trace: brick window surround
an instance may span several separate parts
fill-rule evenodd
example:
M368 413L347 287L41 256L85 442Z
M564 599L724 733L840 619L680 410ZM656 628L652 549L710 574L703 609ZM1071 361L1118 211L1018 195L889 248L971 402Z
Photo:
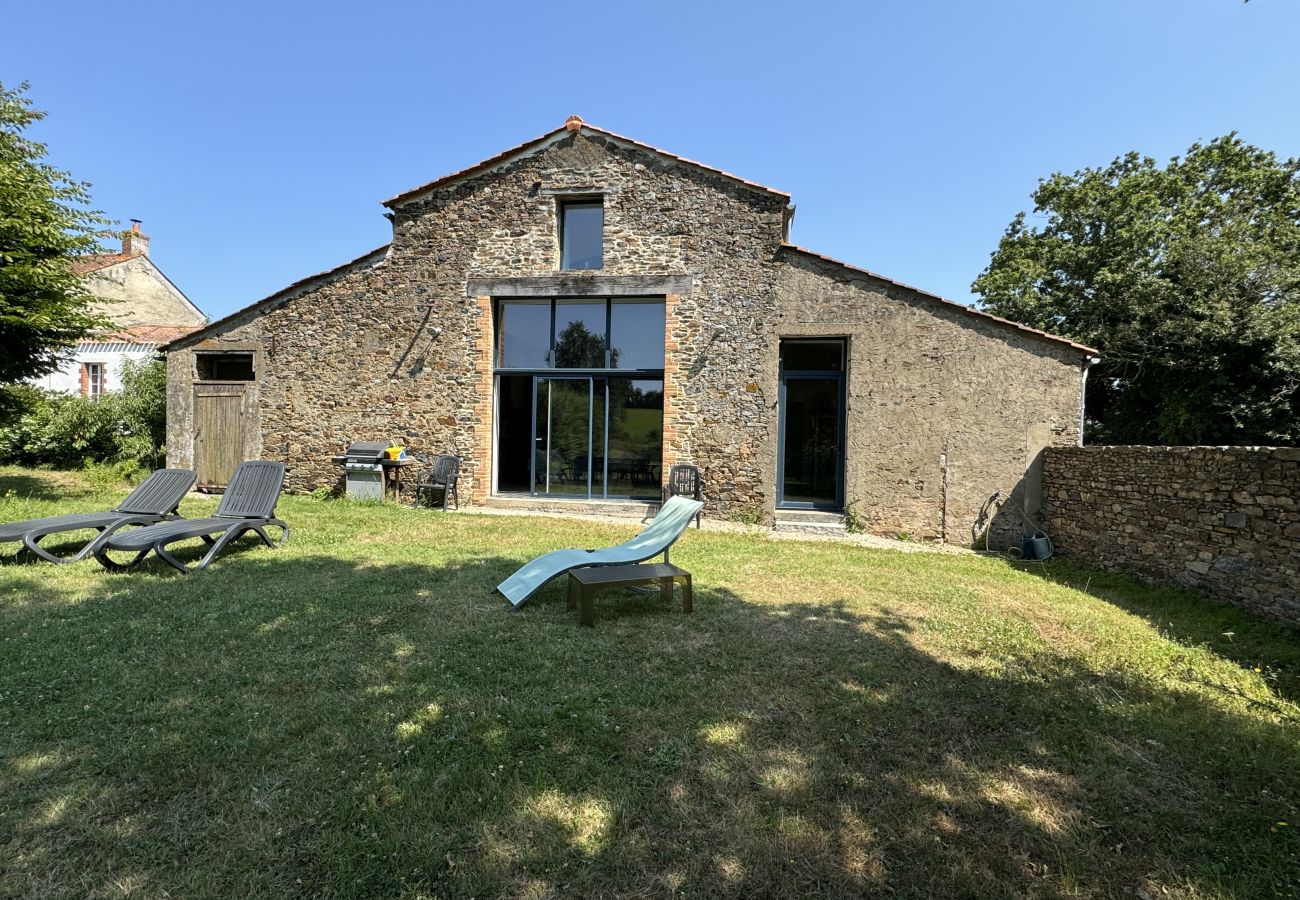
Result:
M104 363L82 363L80 369L80 390L82 395L97 400L104 392Z

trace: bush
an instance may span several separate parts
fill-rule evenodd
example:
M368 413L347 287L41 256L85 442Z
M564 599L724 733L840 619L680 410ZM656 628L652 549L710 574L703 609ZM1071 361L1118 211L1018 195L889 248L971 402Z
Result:
M165 465L166 415L166 364L160 359L137 363L125 362L121 370L122 388L118 398L122 428L116 462L137 462L140 467L151 470Z
M22 465L73 468L98 463L113 465L123 478L161 466L165 455L162 445L165 437L165 365L160 360L124 364L121 373L123 390L106 394L96 401L86 397L48 392L25 384L4 388L5 406L13 410L0 427L0 460Z

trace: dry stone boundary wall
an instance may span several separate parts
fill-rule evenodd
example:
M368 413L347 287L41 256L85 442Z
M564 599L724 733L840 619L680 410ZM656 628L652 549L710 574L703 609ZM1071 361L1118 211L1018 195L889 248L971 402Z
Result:
M1063 555L1158 580L1191 587L1268 616L1300 623L1300 448L1087 446L1048 448L1044 465L1045 501L1053 539Z

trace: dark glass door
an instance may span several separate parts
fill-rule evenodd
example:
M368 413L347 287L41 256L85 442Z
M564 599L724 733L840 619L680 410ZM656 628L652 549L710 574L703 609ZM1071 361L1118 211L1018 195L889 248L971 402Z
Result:
M778 496L778 504L787 507L839 509L843 504L842 477L843 470L844 384L842 373L814 374L788 374L782 375L781 394L781 429Z

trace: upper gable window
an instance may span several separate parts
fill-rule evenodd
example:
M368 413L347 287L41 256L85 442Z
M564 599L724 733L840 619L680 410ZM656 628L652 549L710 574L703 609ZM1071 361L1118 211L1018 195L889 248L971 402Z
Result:
M598 269L603 266L603 204L600 200L564 201L560 204L561 270L573 270Z

